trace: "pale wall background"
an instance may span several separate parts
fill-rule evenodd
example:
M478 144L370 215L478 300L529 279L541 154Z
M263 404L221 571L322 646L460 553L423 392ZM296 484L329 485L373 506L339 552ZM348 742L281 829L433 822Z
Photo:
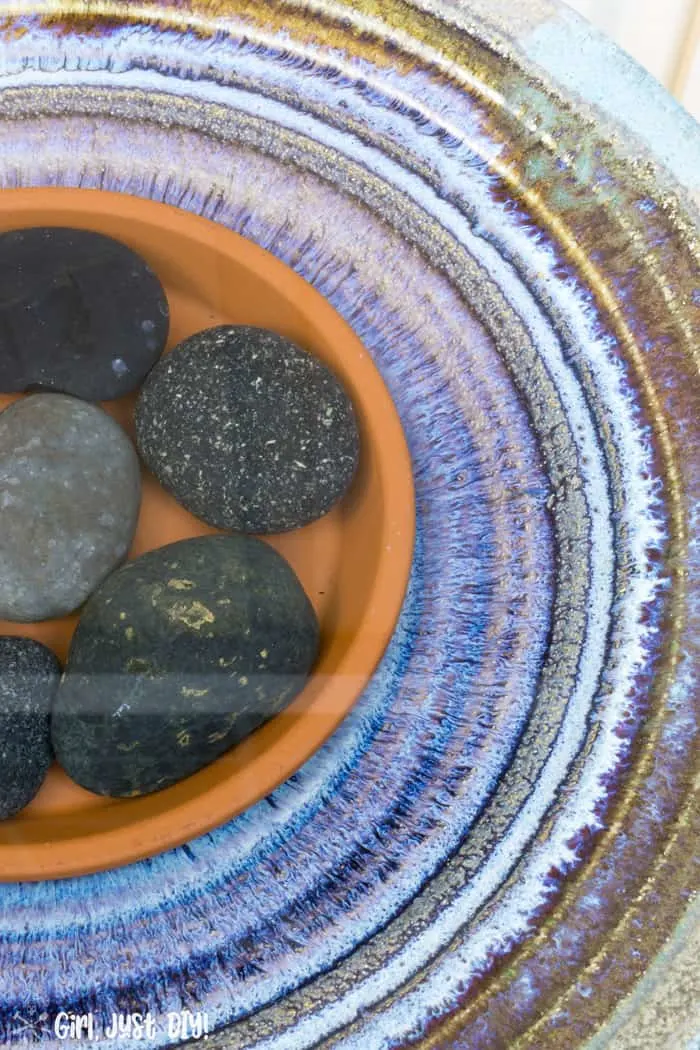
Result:
M700 122L700 0L567 0L569 5L605 32L646 68L674 94Z

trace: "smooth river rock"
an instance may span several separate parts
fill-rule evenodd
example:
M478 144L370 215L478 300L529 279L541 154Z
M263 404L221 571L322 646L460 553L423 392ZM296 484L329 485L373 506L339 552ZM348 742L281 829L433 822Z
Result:
M292 568L271 547L253 537L220 535L185 540L148 552L116 571L88 601L76 631L53 713L52 738L56 755L67 774L82 786L103 796L132 797L165 788L204 767L284 708L303 687L319 650L319 629L315 613Z
M246 326L219 326L191 336L159 361L142 388L136 408L136 441L143 459L167 490L195 516L216 527L252 533L280 532L302 526L324 515L346 493L359 461L359 435L352 403L336 376L318 359L272 331Z
M53 652L38 642L27 638L0 636L0 819L5 819L18 813L35 797L43 783L53 757L50 741L50 710L59 682L61 671L60 666Z
M124 430L99 407L61 394L37 394L18 400L0 414L0 618L22 622L40 621L73 612L126 556L134 535L140 504L140 464L134 447Z
M0 234L0 391L56 390L90 400L116 399L138 387L165 347L169 325L168 303L161 283L148 264L127 246L97 232L61 227L37 227Z

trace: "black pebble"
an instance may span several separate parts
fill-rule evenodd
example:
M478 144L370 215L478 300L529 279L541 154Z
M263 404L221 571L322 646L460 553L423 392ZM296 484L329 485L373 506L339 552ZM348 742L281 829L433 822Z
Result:
M145 382L136 407L136 441L142 457L166 489L193 514L213 526L253 533L281 532L302 526L324 515L348 489L359 460L359 437L353 405L337 378L322 362L274 332L247 326L220 326L199 333L184 341L161 360Z
M30 390L54 390L92 401L118 398L137 388L163 351L167 339L169 323L168 302L159 280L144 260L122 243L95 232L62 227L37 227L0 234L0 391L19 392Z
M67 666L53 711L52 740L58 761L77 783L98 794L120 797L143 795L171 785L208 764L284 708L302 688L318 653L319 629L315 613L293 570L271 547L253 537L220 535L185 540L148 552L113 573L87 603L73 639Z
M0 819L5 819L19 812L34 798L43 783L53 757L50 742L50 709L60 678L60 666L54 654L40 643L28 638L0 636Z

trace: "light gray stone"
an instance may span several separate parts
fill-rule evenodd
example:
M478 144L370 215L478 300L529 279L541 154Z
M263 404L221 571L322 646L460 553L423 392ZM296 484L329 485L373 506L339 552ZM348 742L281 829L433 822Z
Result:
M134 535L140 503L140 466L134 447L124 430L99 407L62 394L35 394L15 402L0 414L0 617L17 622L33 622L64 615L77 609L127 554Z

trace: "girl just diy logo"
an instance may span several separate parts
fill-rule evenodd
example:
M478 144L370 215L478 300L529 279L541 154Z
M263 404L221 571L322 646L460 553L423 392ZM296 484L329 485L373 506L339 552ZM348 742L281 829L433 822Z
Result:
M102 1043L109 1045L138 1042L152 1043L165 1037L170 1040L191 1041L208 1039L210 1030L209 1019L206 1013L183 1010L155 1016L149 1012L113 1013L104 1019L91 1013L82 1014L68 1011L60 1011L51 1018L45 1014L33 1022L19 1014L15 1015L15 1032L24 1034L25 1038L30 1035L48 1034L67 1047L89 1043Z
M89 1013L81 1015L68 1012L59 1012L54 1019L53 1030L57 1039L70 1043L74 1041L99 1042L138 1041L154 1041L164 1034L170 1039L191 1040L208 1039L209 1023L206 1012L171 1011L163 1017L154 1017L150 1012L140 1013L113 1013L105 1025L101 1025L99 1019Z

